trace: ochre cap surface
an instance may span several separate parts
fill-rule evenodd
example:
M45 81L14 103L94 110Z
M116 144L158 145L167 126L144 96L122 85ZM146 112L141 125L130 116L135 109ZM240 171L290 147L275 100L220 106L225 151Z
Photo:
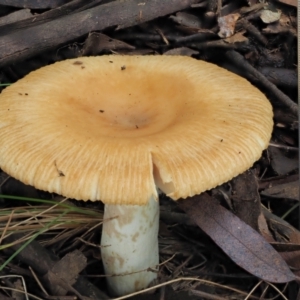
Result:
M99 200L111 204L145 204L151 196L157 197L156 186L175 200L195 195L228 181L252 166L267 146L272 132L272 107L264 95L243 78L209 63L186 57L172 56L103 56L99 57L85 57L59 62L33 72L4 90L0 96L0 166L5 172L27 184L32 185L39 189L60 194L67 197L85 200Z

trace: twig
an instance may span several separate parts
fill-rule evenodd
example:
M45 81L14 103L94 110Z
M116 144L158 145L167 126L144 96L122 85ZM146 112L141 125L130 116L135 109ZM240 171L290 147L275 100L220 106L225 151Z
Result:
M299 149L298 147L294 147L290 146L282 145L275 143L270 142L269 145L271 147L277 147L275 148L285 149L287 151L298 151Z
M210 294L206 292L198 290L190 289L189 292L190 293L193 295L195 295L201 298L198 299L202 299L219 300L224 300L224 296L220 297L216 295Z
M286 95L280 90L263 75L252 66L248 63L248 62L242 55L237 52L233 50L231 50L226 53L226 56L230 61L244 70L247 77L251 80L251 79L256 81L260 83L273 94L273 96L283 104L289 108L293 114L297 116L298 114L298 105L294 102Z
M92 31L102 30L106 28L115 26L118 30L149 21L156 18L170 14L174 12L188 8L191 4L199 2L199 0L171 0L167 1L151 0L128 0L126 1L115 1L60 18L45 23L38 26L28 28L17 31L1 37L0 44L0 67L18 61L28 58L66 43L82 36Z
M250 34L255 37L258 41L264 45L267 45L268 41L266 37L262 35L260 31L252 24L246 19L244 18L237 22L237 25L242 27L250 33L248 34Z

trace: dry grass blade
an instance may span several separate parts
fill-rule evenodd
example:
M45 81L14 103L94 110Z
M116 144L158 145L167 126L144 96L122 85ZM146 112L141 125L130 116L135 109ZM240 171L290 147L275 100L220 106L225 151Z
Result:
M4 276L0 276L0 279L5 278L20 278L23 286L22 287L23 291L22 289L22 293L24 293L25 299L28 300L29 300L27 290L25 281L23 276L15 275L8 275Z
M1 243L0 250L10 245L5 245L5 238L10 235L17 232L22 232L27 233L25 240L29 239L40 230L43 230L43 233L51 234L55 229L55 235L57 235L59 231L75 229L83 226L89 228L98 225L103 215L101 211L91 210L84 208L80 208L64 205L64 208L59 205L64 202L56 203L52 205L45 204L41 205L24 206L0 209L0 229L3 233L1 237Z
M240 290L227 286L216 283L212 281L197 278L189 277L183 277L185 278L180 277L180 278L173 279L163 283L155 285L144 290L123 296L115 298L112 299L115 300L122 300L127 299L134 296L142 294L146 292L152 291L165 286L181 281L197 281L202 283L203 284L211 285L217 287L233 291L241 295L246 295L248 294ZM251 295L251 299L259 299L256 297Z
M9 291L17 291L15 292L26 294L24 295L29 296L33 299L40 300L45 300L43 299L38 297L30 293L25 292L22 290L12 288L0 286L0 290L1 289Z

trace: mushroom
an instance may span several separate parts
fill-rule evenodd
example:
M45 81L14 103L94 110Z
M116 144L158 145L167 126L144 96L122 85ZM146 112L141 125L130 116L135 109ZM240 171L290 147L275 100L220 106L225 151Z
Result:
M158 262L158 229L159 209L157 188L175 200L195 195L224 183L251 167L267 146L272 132L272 108L266 97L246 80L230 72L212 64L186 57L174 56L100 56L66 60L34 71L3 91L0 98L0 167L7 173L25 183L40 189L80 200L102 200L105 204L105 208L101 247L102 257L109 289L113 295L122 295L147 287L157 276Z

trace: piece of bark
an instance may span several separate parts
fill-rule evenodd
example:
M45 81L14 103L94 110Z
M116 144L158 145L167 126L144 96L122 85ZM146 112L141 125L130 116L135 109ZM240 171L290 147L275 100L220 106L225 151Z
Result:
M256 176L252 170L247 170L247 171L234 178L231 182L232 186L232 194L231 199L235 214L247 224L254 229L258 231L258 220L261 210L260 196L258 192L258 184Z
M37 9L44 9L55 8L67 2L67 0L0 0L0 5L16 7L22 8Z
M21 251L17 254L16 258L20 260L21 262L30 266L38 273L42 276L46 274L59 260L57 256L43 247L36 241L33 241L28 245ZM73 286L81 295L89 297L96 300L105 300L110 298L107 296L86 279L79 275L76 282ZM6 243L12 243L22 238L24 234L13 234L4 239ZM4 253L11 255L20 248L20 244L17 244L3 250Z
M43 278L47 282L50 289L53 295L62 296L66 295L70 289L69 287L76 283L78 275L86 266L86 258L78 249L72 252L65 255L62 259L55 263L51 269L45 274Z
M167 15L180 10L186 9L192 4L200 0L171 0L167 2L163 1L155 0L141 2L140 0L128 0L126 1L115 1L107 4L96 6L96 7L42 24L37 27L32 27L14 32L8 35L2 36L0 42L0 67L21 60L25 59L51 49L82 36L92 31L102 30L106 28L116 26L116 29L122 29L152 20L152 19Z

